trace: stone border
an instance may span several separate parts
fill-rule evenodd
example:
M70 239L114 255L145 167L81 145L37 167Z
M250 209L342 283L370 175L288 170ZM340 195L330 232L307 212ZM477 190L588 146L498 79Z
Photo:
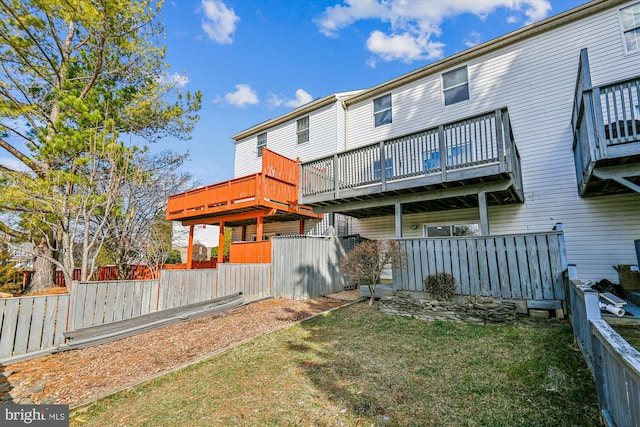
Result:
M385 296L380 299L379 309L386 314L405 316L431 321L440 320L479 324L510 324L516 322L516 304L511 302L497 302L491 298L460 298L454 301L441 301L430 299L420 298L421 295L413 295L409 293L399 292L392 296Z

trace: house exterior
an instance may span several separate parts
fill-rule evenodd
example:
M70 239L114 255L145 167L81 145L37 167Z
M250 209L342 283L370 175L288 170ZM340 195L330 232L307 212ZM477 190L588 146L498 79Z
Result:
M263 147L300 162L299 202L326 216L322 223L315 219L264 224L263 235L321 232L330 223L342 234L357 234L369 238L407 238L478 234L502 234L550 231L558 222L563 224L568 262L575 264L586 279L619 281L613 265L637 263L633 239L640 239L640 1L597 0L441 60L369 89L323 97L284 115L246 129L233 137L236 145L235 176L259 172ZM234 240L251 239L256 226L234 229Z

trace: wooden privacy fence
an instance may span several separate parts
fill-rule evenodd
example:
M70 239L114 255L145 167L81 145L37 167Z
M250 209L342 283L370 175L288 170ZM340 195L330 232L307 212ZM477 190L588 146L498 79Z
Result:
M347 284L345 279L340 270L340 263L345 254L363 239L358 236L349 236L343 237L294 235L295 236L278 236L272 237L273 258L273 277L274 295L294 299L305 299L342 291Z
M561 308L561 302L564 298L563 272L566 268L563 233L559 230L547 233L422 239L410 239L402 240L407 252L407 264L402 268L394 271L394 289L406 291L424 291L423 281L427 276L442 272L451 273L456 279L457 285L456 293L460 295L486 296L509 299L526 299L528 308L543 308L554 309Z
M13 361L50 350L64 343L64 332L116 322L175 308L191 305L242 292L246 301L272 295L271 264L221 264L218 269L176 270L164 270L159 280L116 281L96 282L74 282L70 294L0 299L0 362Z
M12 357L30 353L36 353L64 342L63 332L66 331L70 298L68 294L41 296L0 299L0 361Z
M568 294L571 322L576 339L595 380L599 405L604 423L609 427L636 426L640 417L640 353L634 348L602 319L598 292L587 286L578 284L576 266L569 266L569 289Z
M135 281L87 282L74 285L71 300L70 329L79 329L131 318L151 313L221 297L237 292L243 292L246 300L271 295L270 264L220 264L218 269L170 270L163 271L160 280Z

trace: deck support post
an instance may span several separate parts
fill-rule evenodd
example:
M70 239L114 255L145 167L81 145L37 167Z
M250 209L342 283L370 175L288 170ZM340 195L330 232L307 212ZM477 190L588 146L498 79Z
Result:
M395 237L399 239L400 238L402 238L402 206L400 202L396 202L395 205Z
M489 227L488 212L487 201L485 192L478 193L478 198L480 218L480 230L482 236L486 236L490 235Z
M304 219L300 219L299 222L299 234L302 235L304 234Z
M194 233L194 229L195 225L190 225L189 228L188 248L187 253L187 257L186 268L188 269L192 269L193 261L193 247Z
M225 236L224 227L225 223L220 221L219 226L219 235L218 250L218 254L217 259L218 263L222 263L224 259L224 234Z
M262 241L263 239L263 216L261 215L257 217L256 239L256 241Z

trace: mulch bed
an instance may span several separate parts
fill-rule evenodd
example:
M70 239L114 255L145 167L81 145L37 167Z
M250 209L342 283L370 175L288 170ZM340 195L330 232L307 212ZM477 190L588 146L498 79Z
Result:
M49 355L0 367L0 399L2 403L68 404L73 405L100 396L112 390L136 383L155 374L171 369L233 345L264 334L346 303L332 298L320 298L304 301L276 298L257 302L222 313L184 322L113 342L89 348Z

